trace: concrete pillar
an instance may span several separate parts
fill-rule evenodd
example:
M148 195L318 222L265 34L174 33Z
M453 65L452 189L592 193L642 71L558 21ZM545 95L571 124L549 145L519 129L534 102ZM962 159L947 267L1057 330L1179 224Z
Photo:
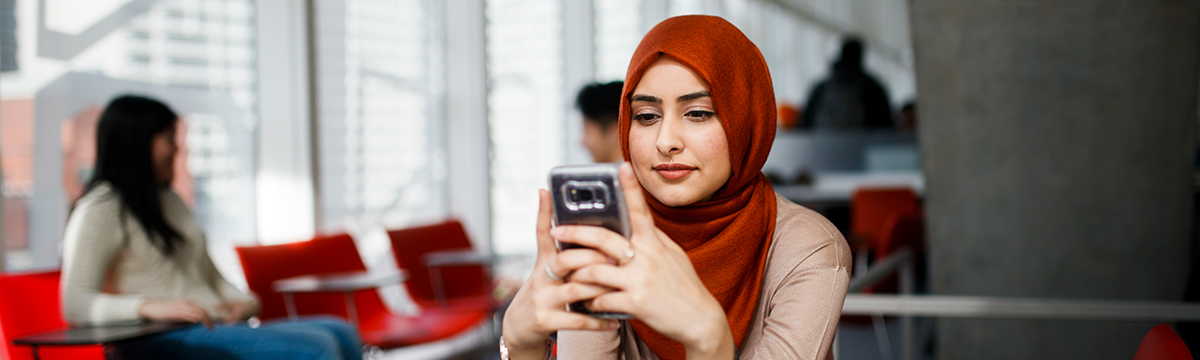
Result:
M921 120L919 134L927 184L926 203L929 229L931 286L936 294L1087 299L1181 300L1187 272L1196 133L1200 12L1196 0L1124 1L1065 0L1059 1L912 0L910 9ZM937 348L940 359L1130 359L1151 323L990 320L939 320Z

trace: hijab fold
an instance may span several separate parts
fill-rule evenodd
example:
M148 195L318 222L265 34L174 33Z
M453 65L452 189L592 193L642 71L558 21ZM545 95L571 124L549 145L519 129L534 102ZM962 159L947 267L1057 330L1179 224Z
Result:
M687 65L709 84L715 110L726 133L732 170L730 179L707 201L679 207L666 207L649 193L644 193L657 226L684 249L705 286L723 307L736 345L739 350L753 318L761 291L768 251L775 226L776 204L773 188L761 172L775 136L776 112L773 89L766 64L757 47L733 25L718 17L693 15L670 18L659 24L646 35L636 50L629 67L623 91L619 124L621 150L625 160L630 162L629 141L631 114L630 97L648 67L663 55ZM638 335L659 358L666 359L684 359L686 354L682 345L658 333L640 321L634 320L630 322Z

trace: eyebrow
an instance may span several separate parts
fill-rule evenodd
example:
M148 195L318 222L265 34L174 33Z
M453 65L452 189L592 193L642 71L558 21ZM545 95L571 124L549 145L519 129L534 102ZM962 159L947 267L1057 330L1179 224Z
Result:
M700 91L683 95L677 98L677 102L687 102L705 97L711 97L710 91ZM661 104L663 103L662 99L649 95L642 95L638 94L631 97L631 101L643 101Z

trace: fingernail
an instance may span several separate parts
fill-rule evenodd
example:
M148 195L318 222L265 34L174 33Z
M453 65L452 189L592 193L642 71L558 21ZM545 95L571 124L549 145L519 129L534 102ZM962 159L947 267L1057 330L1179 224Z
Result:
M619 322L615 320L609 320L607 325L608 329L617 329L619 326Z
M554 227L550 232L550 234L554 237L560 237L563 235L564 229L560 227Z

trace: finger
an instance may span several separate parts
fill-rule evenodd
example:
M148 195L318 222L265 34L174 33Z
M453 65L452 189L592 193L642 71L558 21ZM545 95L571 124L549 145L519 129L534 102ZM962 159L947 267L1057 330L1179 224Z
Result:
M609 263L610 258L599 252L592 249L577 248L573 249L565 250L557 255L551 263L550 267L552 272L562 278L566 278L574 271L587 265Z
M208 315L203 313L199 315L200 319L200 321L204 326L210 330L214 329L214 325L212 320L207 316Z
M614 291L613 289L607 287L581 283L572 282L561 285L555 287L550 294L549 304L553 304L553 307L561 309L567 304L579 301L591 299L603 294Z
M618 328L619 324L617 320L595 318L590 316L568 312L560 312L548 316L544 324L548 329L579 330L614 330Z
M632 234L642 234L648 236L654 234L655 225L648 205L642 192L642 188L634 173L631 164L627 162L621 166L619 173L619 179L621 183L622 192L625 198Z
M588 302L587 306L591 310L597 312L619 312L633 315L638 309L631 295L627 292L616 291L597 296Z
M204 324L205 327L211 330L213 326L211 319L207 316L207 311L201 307L189 301L184 303L185 308L190 312L195 319Z
M551 232L554 238L561 242L566 242L598 250L609 257L616 259L622 258L626 250L630 245L629 240L620 235L606 228L595 226L567 225L563 225L554 228Z
M550 195L548 191L541 189L539 191L539 211L537 223L537 241L538 257L539 263L553 254L557 253L557 248L554 243L553 239L550 235L552 211Z
M584 283L597 285L618 290L624 290L630 288L634 281L638 278L638 274L633 274L626 270L617 266L606 264L594 264L576 270L571 276L572 283Z

